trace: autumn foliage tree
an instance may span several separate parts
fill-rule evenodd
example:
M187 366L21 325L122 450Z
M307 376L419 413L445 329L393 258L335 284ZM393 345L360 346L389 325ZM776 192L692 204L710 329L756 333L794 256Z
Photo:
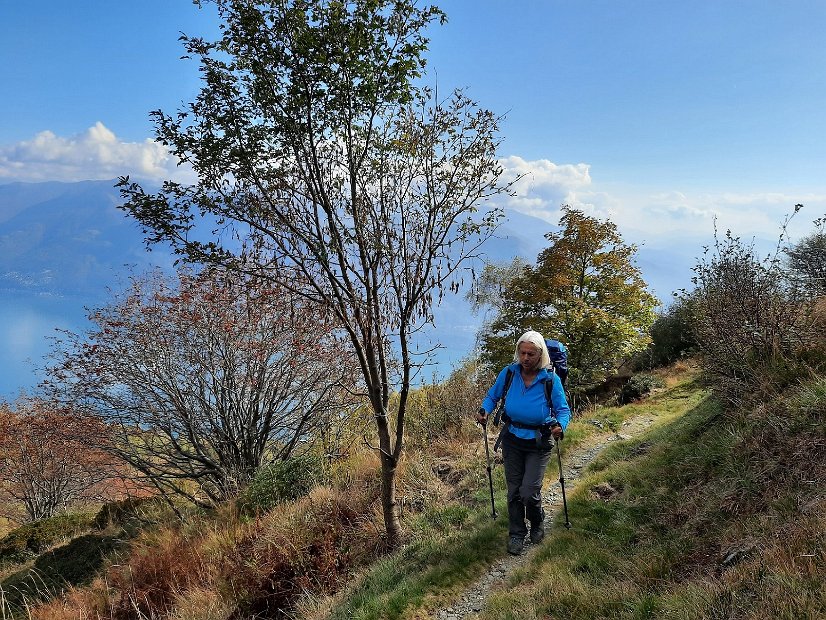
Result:
M319 427L346 414L352 388L347 351L336 334L337 327L289 292L264 286L252 279L209 271L194 275L182 271L174 280L155 273L132 279L131 286L106 307L94 311L88 316L94 327L83 334L68 333L57 343L50 387L54 393L107 424L112 434L111 451L135 468L143 479L162 492L173 492L203 504L228 498L244 486L263 463L285 458L312 445Z
M636 246L625 243L613 222L599 220L569 206L563 206L559 230L545 235L551 244L538 255L536 265L528 265L503 281L501 294L503 301L497 314L485 327L481 339L484 359L498 368L512 360L514 345L520 333L530 328L563 342L569 347L570 387L587 386L599 381L615 369L617 364L645 348L658 301L649 291L635 262Z
M107 430L100 420L58 407L41 399L21 396L14 405L0 404L0 503L3 516L17 522L48 518L77 504L111 498L118 488L113 482L118 476L117 462L102 448L107 442Z
M214 42L184 37L187 55L199 60L204 83L198 98L177 114L154 113L158 139L198 174L195 185L167 182L159 193L149 193L127 179L120 180L126 209L146 227L150 242L171 242L186 258L252 273L295 291L337 320L353 347L376 432L375 446L381 458L383 514L390 545L400 541L400 525L394 478L404 445L405 415L411 383L427 359L416 355L416 333L433 320L432 307L446 291L457 290L462 268L495 227L499 211L475 216L480 203L506 189L499 184L498 118L457 90L444 97L421 85L427 45L424 29L435 20L445 20L442 11L407 0L357 0L349 3L320 0L272 0L265 2L215 1L223 23L223 38Z

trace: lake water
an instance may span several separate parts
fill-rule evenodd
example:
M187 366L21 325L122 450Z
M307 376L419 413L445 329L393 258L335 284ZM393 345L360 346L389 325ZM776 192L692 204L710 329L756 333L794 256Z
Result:
M0 295L0 400L14 400L22 390L32 392L43 378L41 370L47 363L47 356L51 350L51 339L57 335L57 330L81 331L89 328L84 304L88 305L90 300L76 298L3 291ZM434 380L434 376L444 379L472 350L479 319L470 315L460 299L448 297L437 311L437 330L428 330L418 341L422 350L440 345L433 353L432 361L417 375L417 382Z
M14 400L22 389L30 393L43 378L38 369L45 365L47 355L50 350L50 338L55 336L57 329L81 330L87 328L86 313L82 300L55 296L27 294L3 291L0 295L0 400Z

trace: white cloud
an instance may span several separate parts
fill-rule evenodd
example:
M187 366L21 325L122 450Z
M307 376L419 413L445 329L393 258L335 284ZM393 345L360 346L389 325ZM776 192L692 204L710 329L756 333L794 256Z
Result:
M177 166L177 159L172 156L163 145L149 139L139 142L123 142L100 121L83 133L69 138L58 136L49 130L40 132L33 139L6 146L0 146L0 182L24 181L29 182L99 180L111 179L124 174L141 180L158 181L166 179L186 180L190 174L188 170Z
M503 167L503 180L514 183L512 188L516 195L508 198L504 206L554 223L558 220L559 207L564 204L581 205L580 195L588 190L591 184L590 169L589 164L556 164L546 159L529 161L517 156L510 156L499 161Z
M637 197L641 206L635 228L642 232L655 233L668 237L676 234L709 238L713 235L715 226L720 233L730 230L737 236L746 239L754 237L771 240L776 240L787 217L793 214L795 204L804 204L804 209L791 220L787 230L793 239L809 232L812 227L812 220L823 214L826 209L826 194L813 193L771 192L733 193L729 192L688 194L678 192L640 193Z
M793 239L810 231L813 218L826 214L826 193L811 192L797 193L786 191L741 193L721 192L689 193L676 188L663 189L652 185L606 189L601 185L598 173L593 179L591 166L585 163L571 164L557 164L545 159L530 162L514 155L501 160L505 180L517 180L513 188L517 195L502 202L502 206L557 224L561 205L568 204L600 219L611 219L627 241L668 247L672 240L712 239L715 225L720 233L729 230L742 238L777 239L785 217L793 212L795 204L802 203L806 208L792 220L789 231Z
M607 189L601 184L598 173L592 178L592 166L587 163L557 163L544 159L530 161L516 155L501 159L505 180L512 181L515 195L500 202L503 206L544 220L554 225L558 223L561 206L567 204L600 218L615 222L626 240L664 245L672 238L710 238L713 234L715 222L719 231L730 229L740 237L760 236L766 238L776 238L783 219L800 202L807 208L795 218L792 229L808 230L813 219L826 214L826 193L811 192L796 194L789 191L743 193L689 193L677 188L664 188L651 185ZM161 144L149 139L139 142L123 142L102 123L98 122L81 134L67 138L46 130L26 141L0 147L0 182L25 181L29 182L56 181L104 180L127 174L139 180L158 182L168 178L189 183L194 180L190 167L179 167L176 159Z

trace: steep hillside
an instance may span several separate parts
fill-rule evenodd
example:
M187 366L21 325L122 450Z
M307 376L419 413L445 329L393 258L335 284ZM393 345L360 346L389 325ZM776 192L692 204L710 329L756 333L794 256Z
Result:
M545 486L551 526L545 541L514 560L505 558L505 519L491 520L482 438L469 425L436 442L409 449L399 485L409 539L400 551L383 555L375 505L377 494L374 463L358 458L336 475L337 483L250 520L229 505L213 514L191 514L181 523L153 527L138 535L98 579L71 592L69 598L25 612L41 620L81 617L380 619L403 618L686 618L822 618L826 612L826 430L826 381L818 379L755 411L726 414L696 380L696 369L680 365L656 376L663 386L644 400L622 407L602 407L583 414L571 424L564 443L563 470L569 483L567 499L571 529L564 527L557 470L550 468ZM65 564L68 543L34 559L34 566L46 571ZM505 514L502 467L494 465L497 512ZM5 585L15 585L25 573L7 569ZM110 528L102 535L122 541Z

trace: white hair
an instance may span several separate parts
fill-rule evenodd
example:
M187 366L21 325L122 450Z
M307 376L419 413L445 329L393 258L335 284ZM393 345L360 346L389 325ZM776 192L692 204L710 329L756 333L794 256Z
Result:
M528 342L536 347L541 353L540 368L549 368L551 364L549 353L544 339L542 335L535 331L527 331L518 339L514 355L514 361L519 363L519 345L523 342Z

